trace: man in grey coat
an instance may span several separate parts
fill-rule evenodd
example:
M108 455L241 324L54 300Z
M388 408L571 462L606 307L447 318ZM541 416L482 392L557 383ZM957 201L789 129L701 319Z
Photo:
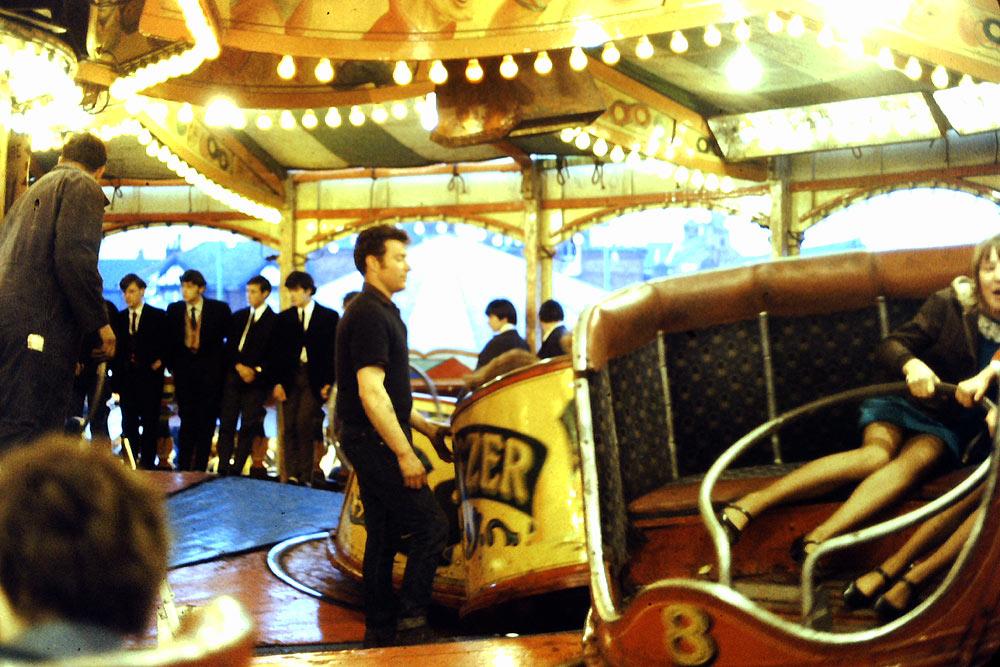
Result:
M15 201L0 227L0 451L63 427L71 394L74 367L83 335L98 333L101 343L99 354L108 358L114 355L115 339L103 303L103 283L96 264L102 237L103 211L108 202L97 180L103 175L107 154L103 142L88 133L71 137L65 144L57 167L42 177Z

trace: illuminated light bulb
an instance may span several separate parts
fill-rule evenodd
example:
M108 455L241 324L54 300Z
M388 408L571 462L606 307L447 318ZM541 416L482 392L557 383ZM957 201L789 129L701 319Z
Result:
M238 130L242 130L246 128L247 124L246 118L243 112L237 109L230 118L229 124L232 129Z
M152 140L152 134L146 129L144 128L137 134L136 139L139 144L143 146L148 145Z
M742 19L733 25L733 35L738 42L745 43L750 39L751 31L749 24L744 20Z
M710 192L714 192L718 190L720 186L720 181L718 175L714 173L710 173L705 176L704 186L706 190Z
M382 104L376 104L372 109L370 113L371 119L378 124L383 124L388 120L389 114L387 109Z
M477 58L471 58L468 62L465 72L467 80L473 83L478 83L482 81L484 74L484 72Z
M406 62L402 60L396 62L393 72L393 79L396 84L401 86L410 84L413 79L413 74Z
M691 174L689 181L689 184L695 189L701 189L705 183L705 176L703 172L699 169L695 169Z
M582 150L586 150L590 147L591 141L590 135L586 132L581 132L575 137L574 144L578 149Z
M725 65L725 73L728 81L735 90L751 90L759 84L763 76L763 67L746 45L742 45Z
M879 51L876 58L877 64L884 70L891 70L895 69L895 58L892 51L884 45Z
M679 165L675 171L673 175L676 182L680 185L685 185L690 177L690 172L688 168L683 165Z
M968 74L964 74L960 79L957 86L963 87L975 85L973 78Z
M204 123L210 127L222 127L230 124L232 120L236 115L241 113L233 101L224 96L216 96L209 101L205 108Z
M735 185L734 181L731 176L726 175L720 179L719 188L722 192L727 193L731 192L735 189Z
M632 148L626 157L625 163L634 166L638 165L641 161L641 156L636 148Z
M610 160L615 163L619 163L623 162L625 158L625 154L624 150L620 145L616 145L610 150L609 156Z
M713 24L709 24L704 28L703 40L706 45L710 47L716 47L720 45L722 40L722 35L720 30Z
M314 75L317 81L321 83L330 83L334 78L335 72L330 59L324 57L319 60L314 70Z
M592 149L593 153L598 157L602 157L606 155L609 149L609 147L605 139L599 138L594 141Z
M448 80L448 71L441 60L434 60L430 68L428 75L431 82L437 85L442 85Z
M906 63L903 70L904 74L910 79L915 81L920 79L923 73L923 72L920 62L915 57L911 56Z
M835 36L832 27L826 24L820 31L817 37L817 41L820 46L824 48L831 48L835 41Z
M179 108L177 116L178 121L185 125L191 123L194 117L193 109L190 103L184 102Z
M544 50L539 52L534 63L534 69L538 74L543 76L547 75L552 71L553 65L547 51Z
M601 56L603 62L611 67L620 61L620 52L612 40L604 45Z
M420 108L419 116L421 125L426 131L431 132L438 126L439 118L436 103L436 93L427 93Z
M318 124L318 119L315 113L312 109L305 109L301 118L301 123L303 127L310 130L316 128Z
M158 142L154 140L146 145L145 153L150 157L155 157L160 147Z
M143 106L143 100L139 97L134 95L129 97L125 100L124 107L127 113L134 116L142 110Z
M582 48L579 46L575 46L571 51L569 62L571 68L575 71L582 71L587 67L588 59Z
M502 77L509 80L515 78L519 69L517 64L511 55L504 55L499 67L499 71Z
M784 22L775 10L768 13L766 21L766 28L770 34L778 34L784 29Z
M947 88L950 83L950 77L947 70L942 65L938 65L933 70L930 78L935 87L939 89Z
M166 163L172 153L169 148L165 145L161 145L157 151L156 156L159 161Z
M330 107L324 117L324 121L327 126L331 128L338 128L342 123L342 118L338 108L334 107Z
M280 60L277 66L276 71L279 77L285 80L290 80L296 75L296 66L293 58L289 55L284 55Z
M255 124L258 129L262 131L266 131L270 130L273 126L273 121L271 117L267 114L262 113L258 115L255 121Z
M365 123L365 115L358 105L352 106L348 116L349 121L354 127L359 127Z
M672 33L669 45L671 50L675 53L681 54L687 51L689 46L688 40L687 40L682 32L678 30Z
M390 107L390 113L393 118L397 120L402 120L406 118L408 114L408 110L406 104L401 101L394 101Z
M642 60L650 59L654 54L654 48L647 35L643 35L638 41L635 47L635 55Z
M290 110L282 110L279 116L279 127L285 130L292 130L297 125L294 117Z
M560 132L560 139L565 143L571 143L575 138L579 130L575 128L565 127Z
M789 20L787 27L787 33L794 38L799 38L803 36L806 29L804 19L799 15L793 15Z

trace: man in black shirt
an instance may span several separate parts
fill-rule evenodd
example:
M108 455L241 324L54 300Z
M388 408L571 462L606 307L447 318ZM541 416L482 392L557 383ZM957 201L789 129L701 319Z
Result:
M515 349L530 350L528 345L516 330L517 314L514 306L508 299L495 299L488 304L485 313L488 317L488 323L490 327L496 334L485 346L478 357L476 368L481 368L495 358L508 351Z
M560 304L552 298L542 303L539 309L539 319L542 331L543 342L538 352L538 358L545 359L566 354L562 346L562 339L569 333L563 324L564 312Z
M409 267L406 262L407 233L393 226L381 225L360 232L354 251L355 265L365 278L363 291L350 305L340 322L336 340L337 414L341 421L341 444L354 467L359 483L367 533L363 569L366 621L365 646L382 646L394 643L414 643L434 637L425 620L435 573L447 536L448 522L427 484L427 471L412 447L411 426L429 437L443 460L452 461L443 441L448 428L425 420L413 407L410 387L407 330L391 297L405 288ZM408 560L398 601L392 587L392 564L401 537L409 535Z

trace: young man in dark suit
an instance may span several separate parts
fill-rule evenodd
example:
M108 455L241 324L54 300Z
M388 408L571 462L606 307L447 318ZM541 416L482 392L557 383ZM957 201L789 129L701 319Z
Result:
M232 316L227 337L226 352L226 365L217 446L219 456L218 475L240 475L249 455L254 438L263 434L264 404L272 387L268 380L270 372L269 345L278 316L265 303L273 288L267 279L259 275L250 279L245 286L249 307L239 310ZM238 419L240 423L235 456L231 463Z
M541 326L543 342L538 352L538 358L545 359L566 354L562 346L562 340L569 332L563 324L564 312L560 304L551 298L542 303L539 309L539 321Z
M167 334L168 366L174 378L177 407L181 421L178 448L178 469L183 470L206 471L221 402L225 335L231 318L231 311L227 303L203 297L207 282L198 270L186 270L181 277L182 301L171 303L167 310Z
M505 352L515 349L530 351L528 345L516 330L517 314L513 305L508 299L497 299L490 302L487 307L485 313L488 317L488 323L490 327L496 334L484 347L478 358L476 368L478 369Z
M322 441L323 404L329 396L335 379L334 354L338 313L315 302L312 297L316 289L312 276L304 271L292 271L284 281L293 305L280 314L276 332L275 345L278 364L274 397L282 403L284 467L288 483L304 485L311 482L314 466L314 452L317 443Z
M123 437L127 440L140 467L150 469L155 468L161 403L164 379L166 312L144 303L146 284L137 274L129 273L118 282L127 307L116 314L114 322L115 333L119 342L113 368L114 386L120 397Z

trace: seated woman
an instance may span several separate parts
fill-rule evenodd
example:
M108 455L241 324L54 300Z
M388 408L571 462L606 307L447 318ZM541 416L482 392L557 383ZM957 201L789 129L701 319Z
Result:
M968 538L973 525L981 513L977 507L982 495L978 492L972 492L965 498L946 510L921 524L900 548L877 567L854 580L844 592L843 599L848 606L854 608L873 606L881 620L888 621L898 617L916 605L917 598L915 593L922 584L955 559ZM992 435L997 425L997 412L994 408L989 414L987 420ZM935 550L927 553L935 545Z
M163 495L105 450L59 436L50 436L8 452L0 460L0 590L0 661L40 661L120 650L124 636L144 631L151 620L158 591L166 575L168 543Z
M831 516L792 544L792 558L799 562L821 542L850 530L890 504L944 457L957 463L962 446L984 428L984 413L978 403L998 370L989 360L1000 350L1000 234L977 245L972 262L973 280L959 276L950 287L931 295L914 318L882 340L878 350L879 361L904 376L912 397L890 396L866 400L861 406L859 423L863 431L861 447L814 460L766 487L726 505L719 518L731 542L735 542L752 518L778 504L820 495L849 482L860 482L852 494ZM941 381L959 384L956 401L935 395L935 386Z

